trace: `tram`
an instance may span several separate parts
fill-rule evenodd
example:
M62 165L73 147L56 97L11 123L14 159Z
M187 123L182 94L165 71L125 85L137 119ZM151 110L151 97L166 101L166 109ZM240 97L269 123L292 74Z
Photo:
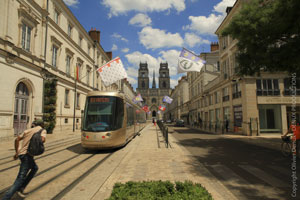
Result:
M92 149L104 149L115 148L123 146L139 133L146 123L146 113L141 109L142 108L125 97L124 93L118 92L104 92L94 91L87 94L85 107L82 119L81 144L83 148Z

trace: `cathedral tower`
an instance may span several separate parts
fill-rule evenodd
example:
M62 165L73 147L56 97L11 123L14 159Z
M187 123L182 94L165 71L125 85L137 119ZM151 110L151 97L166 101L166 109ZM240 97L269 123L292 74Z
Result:
M165 63L160 63L159 76L159 89L170 89L170 78L169 73L168 64L167 62Z
M149 77L148 64L146 63L140 63L138 78L138 89L142 90L146 89L149 89Z

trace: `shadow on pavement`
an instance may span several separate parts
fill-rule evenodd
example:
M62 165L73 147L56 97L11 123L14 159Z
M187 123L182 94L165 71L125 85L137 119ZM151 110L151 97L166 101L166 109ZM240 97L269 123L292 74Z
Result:
M251 138L252 142L250 143L244 140L250 140L247 138L225 138L219 135L195 132L191 128L179 129L174 127L174 134L178 134L178 141L179 145L183 146L193 155L193 159L197 162L185 163L192 167L192 173L199 174L199 176L206 175L201 172L201 166L205 166L213 175L230 189L235 194L243 194L249 199L289 199L292 188L292 178L286 174L292 173L291 166L292 162L290 157L284 157L279 150L268 148L260 145L266 143L271 143L280 144L277 138ZM285 184L278 187L271 186L269 182L259 177L255 176L243 168L243 166L248 166L260 169ZM236 177L219 173L224 169L225 174L227 169L237 175ZM273 166L286 170L286 171L282 173L274 170ZM250 187L244 183L249 183L261 189ZM268 188L268 192L262 193L262 188ZM297 166L298 170L300 167L300 161L298 158ZM236 178L237 177L242 177L243 182ZM214 170L219 167L220 170ZM281 195L275 198L277 194Z

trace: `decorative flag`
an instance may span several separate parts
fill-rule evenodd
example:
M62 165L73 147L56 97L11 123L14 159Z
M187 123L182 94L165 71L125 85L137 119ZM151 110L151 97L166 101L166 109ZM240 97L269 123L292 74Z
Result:
M159 110L156 112L159 114L162 112Z
M163 98L163 102L165 102L171 104L173 100L173 99L168 96L164 96Z
M78 82L79 80L79 67L80 66L76 65L74 71L74 80L75 78Z
M165 111L166 110L166 106L164 105L160 105L159 108L159 110Z
M138 94L136 97L135 96L133 101L135 102L139 102L143 101L143 99L141 95L142 94Z
M204 60L203 60L199 57L190 51L184 48L183 48L179 56L178 61L178 68L177 73L181 73L193 71L200 72L200 71L203 66L205 62Z
M150 111L149 110L148 106L146 105L141 108L146 112Z
M121 59L118 57L115 58L104 65L98 68L97 71L98 71L105 86L111 85L111 84L116 82L117 81L122 79L127 78L127 74L122 63Z

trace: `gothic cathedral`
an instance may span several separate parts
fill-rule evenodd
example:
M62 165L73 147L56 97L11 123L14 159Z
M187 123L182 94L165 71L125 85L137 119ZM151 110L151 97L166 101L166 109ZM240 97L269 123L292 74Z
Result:
M160 87L156 88L155 73L155 71L153 71L153 75L152 88L149 87L149 75L148 64L146 63L140 63L139 71L138 76L138 86L136 90L138 94L139 92L143 98L145 104L148 105L150 112L151 110L151 115L147 115L149 119L151 116L151 118L162 119L162 114L158 114L159 106L164 103L163 102L163 97L167 95L168 96L170 96L171 91L170 84L170 79L169 72L168 63L160 63L159 74L159 86Z

